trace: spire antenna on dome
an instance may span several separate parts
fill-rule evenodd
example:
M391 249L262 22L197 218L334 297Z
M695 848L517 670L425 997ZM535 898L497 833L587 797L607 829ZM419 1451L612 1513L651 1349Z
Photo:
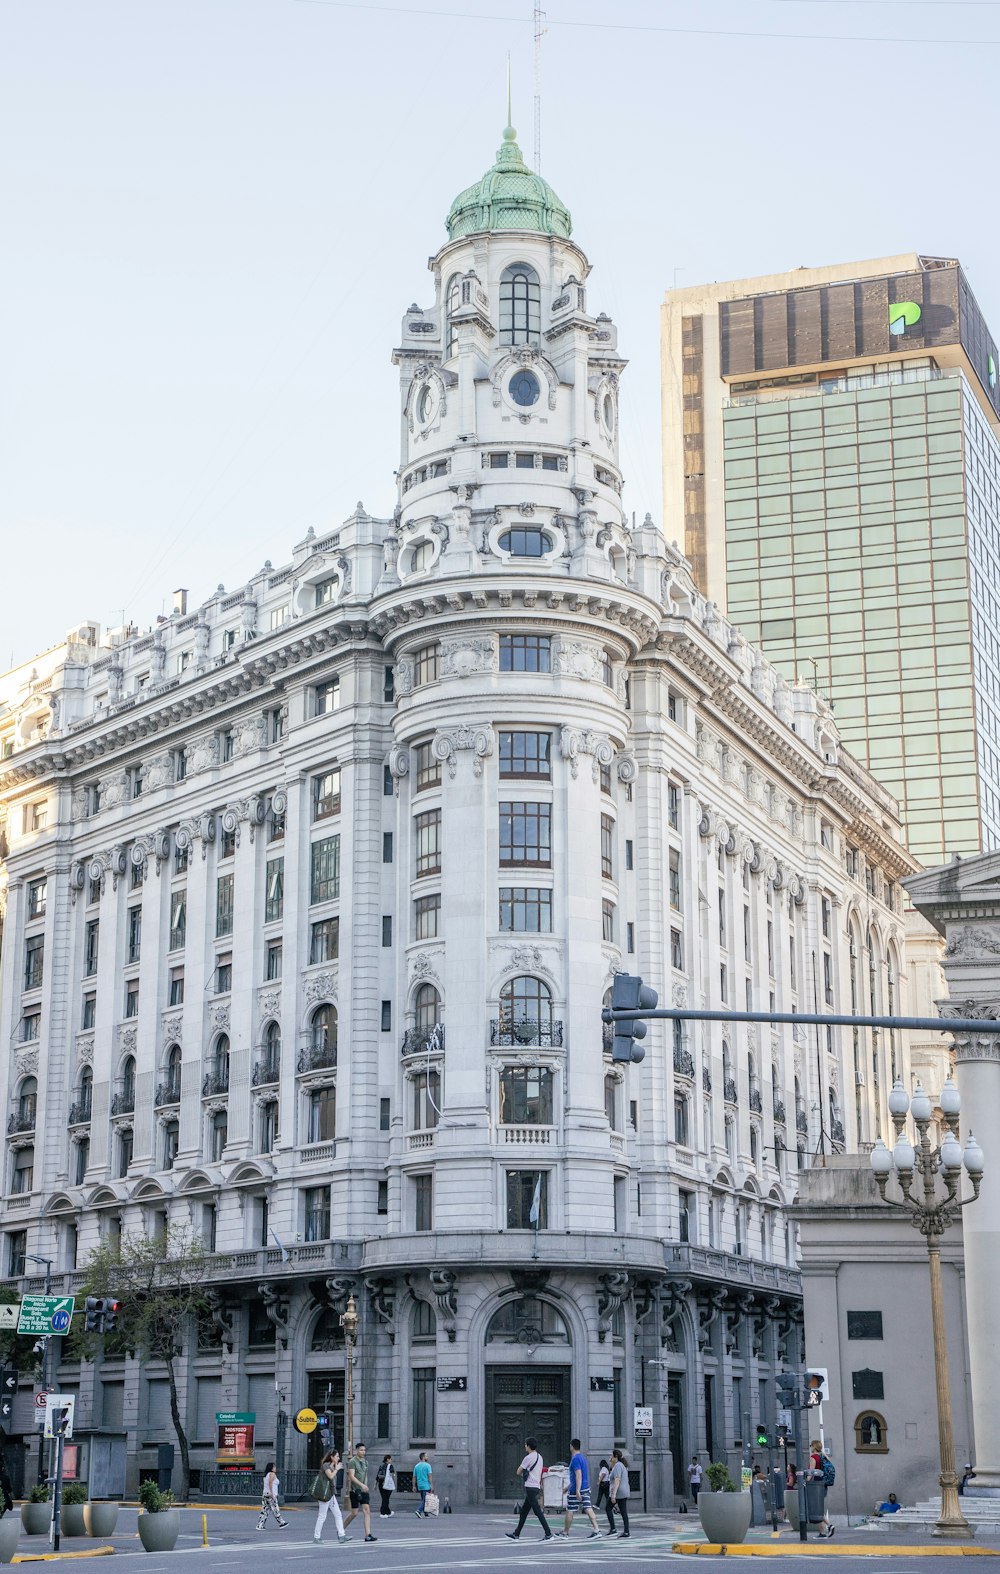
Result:
M511 57L508 50L506 65L507 97L507 105L506 130L512 130L512 105L511 82Z

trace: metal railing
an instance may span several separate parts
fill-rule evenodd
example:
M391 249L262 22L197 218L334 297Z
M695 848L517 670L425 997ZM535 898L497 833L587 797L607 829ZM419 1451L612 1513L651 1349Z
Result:
M751 1088L749 1094L749 1106L752 1112L763 1113L763 1106L762 1095L759 1088Z
M773 1117L776 1124L784 1125L786 1120L786 1111L784 1103L779 1100L774 1103Z
M675 1072L693 1080L695 1073L695 1063L690 1050L676 1045L673 1050L673 1067Z
M36 1125L36 1116L33 1110L29 1112L11 1114L8 1121L7 1130L8 1135L33 1132Z
M205 1097L228 1093L229 1089L229 1066L208 1072L203 1079L202 1086L202 1096Z
M304 1073L316 1070L336 1068L337 1062L337 1045L310 1045L300 1052L297 1062L297 1073Z
M710 1071L707 1066L703 1066L702 1073L702 1083L703 1091L711 1093L712 1089L712 1079Z
M445 1049L445 1026L441 1021L426 1029L409 1029L404 1032L401 1048L402 1055L439 1052Z
M112 1116L133 1113L135 1108L135 1091L133 1087L117 1091L112 1097L110 1111Z
M252 1085L256 1087L265 1086L278 1083L280 1076L280 1065L278 1061L273 1059L261 1059L254 1065L252 1075Z
M68 1116L68 1125L72 1126L89 1123L92 1117L92 1102L89 1097L75 1102L71 1105Z
M808 1119L807 1112L802 1108L797 1108L796 1113L795 1122L797 1131L804 1135L808 1135Z
M158 1108L179 1104L181 1096L180 1080L169 1080L157 1085L154 1096L154 1106ZM134 1094L132 1102L129 1109L134 1109Z
M563 1043L563 1024L561 1020L550 1019L546 1021L526 1017L495 1019L491 1020L491 1045L504 1047L539 1046L561 1047Z
M727 1103L736 1104L738 1101L738 1096L737 1083L731 1078L724 1080L724 1098Z

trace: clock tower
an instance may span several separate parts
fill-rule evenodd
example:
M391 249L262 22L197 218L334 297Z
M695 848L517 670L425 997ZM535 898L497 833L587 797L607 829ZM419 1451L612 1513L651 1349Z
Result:
M506 127L494 166L455 199L447 219L448 241L428 264L434 280L434 305L408 309L394 362L400 367L401 449L396 523L387 545L384 590L394 583L502 571L513 559L533 559L568 576L624 583L629 575L630 538L621 503L618 390L624 363L617 350L617 332L609 317L587 312L588 259L571 237L571 215L546 181L525 166L513 127Z

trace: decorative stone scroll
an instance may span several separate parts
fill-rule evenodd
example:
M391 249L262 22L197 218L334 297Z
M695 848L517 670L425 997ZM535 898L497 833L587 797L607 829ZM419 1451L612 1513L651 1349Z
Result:
M601 766L610 767L615 757L614 745L606 734L591 730L579 730L564 726L560 729L560 750L562 757L570 762L571 775L575 780L579 775L579 755L590 755L592 759L592 774L595 784L599 779Z
M483 760L492 754L494 737L491 728L483 727L462 726L450 730L437 732L432 742L432 753L435 758L447 764L449 775L453 780L457 770L457 752L462 751L471 751L473 758L473 773L477 778L483 775Z

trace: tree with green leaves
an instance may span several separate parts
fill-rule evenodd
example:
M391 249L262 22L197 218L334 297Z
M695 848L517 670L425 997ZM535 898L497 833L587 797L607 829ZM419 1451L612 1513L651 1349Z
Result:
M186 1228L175 1227L162 1234L125 1233L117 1243L103 1243L91 1252L84 1267L85 1281L77 1295L110 1297L119 1301L117 1340L126 1348L140 1353L146 1360L164 1362L168 1379L171 1416L182 1463L180 1500L187 1500L190 1486L190 1448L178 1401L177 1364L187 1338L193 1337L197 1318L206 1312L209 1304L204 1282L209 1257L201 1241ZM79 1334L82 1354L95 1342L95 1335Z

